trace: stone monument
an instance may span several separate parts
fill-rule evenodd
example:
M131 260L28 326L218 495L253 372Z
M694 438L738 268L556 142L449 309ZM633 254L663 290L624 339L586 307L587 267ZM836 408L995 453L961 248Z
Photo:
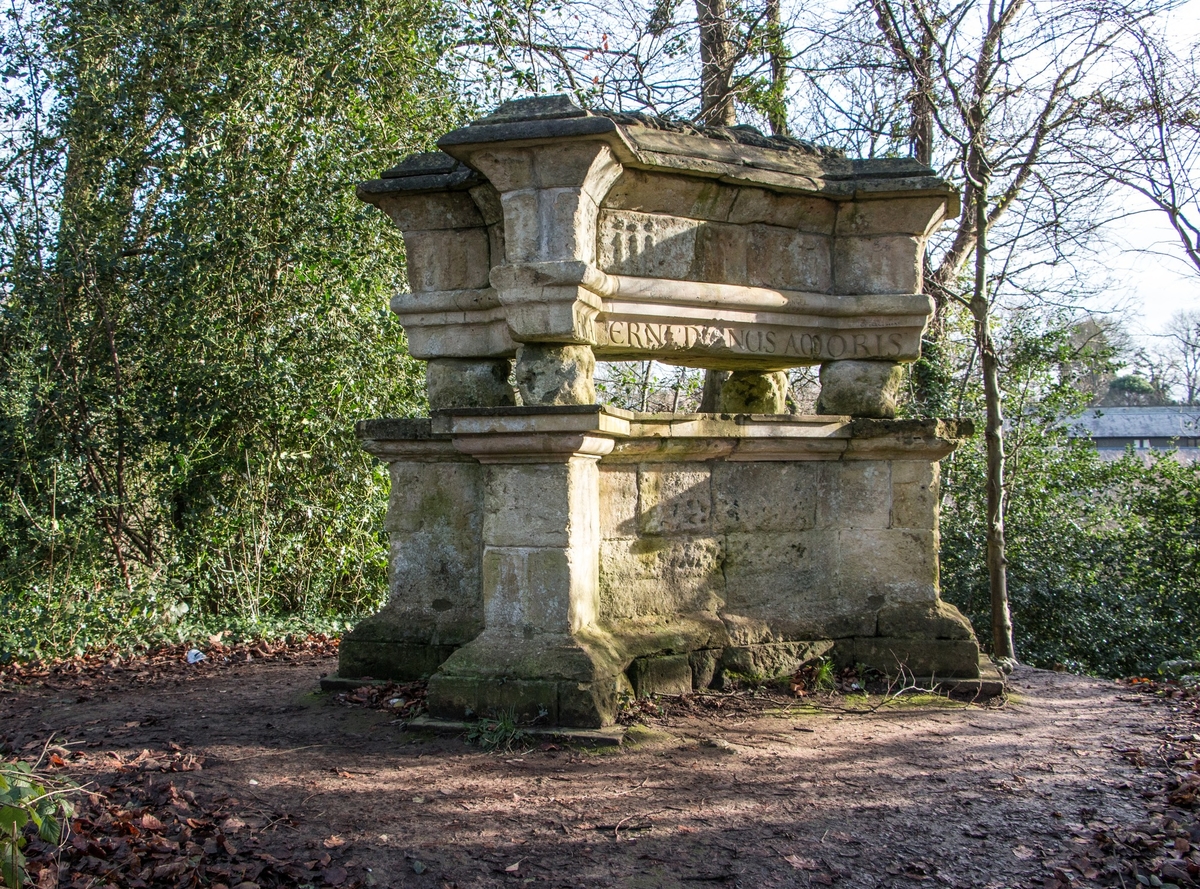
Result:
M957 193L918 161L902 159L849 160L838 152L740 127L699 129L646 116L584 111L562 96L514 101L439 140L440 151L410 157L357 191L402 229L411 291L393 298L413 356L427 361L430 418L362 421L357 430L365 448L390 466L390 599L341 642L340 677L429 678L430 714L454 719L506 710L566 727L610 724L622 693L678 693L720 684L729 678L778 676L817 656L927 677L979 678L979 648L967 619L938 597L938 463L971 429L956 420L894 420L904 363L914 361L933 304L921 291L924 240L959 209ZM595 403L594 360L653 360L732 372L720 393L718 414L639 414ZM820 364L819 415L786 415L780 370Z

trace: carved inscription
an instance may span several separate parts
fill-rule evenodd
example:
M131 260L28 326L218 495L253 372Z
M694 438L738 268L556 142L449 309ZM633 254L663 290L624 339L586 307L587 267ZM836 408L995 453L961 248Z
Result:
M725 352L748 355L775 356L815 361L833 359L898 359L905 350L904 334L898 331L874 331L862 333L804 332L791 328L763 325L673 324L616 320L607 320L597 328L599 346L617 349L656 352L690 351L713 353Z

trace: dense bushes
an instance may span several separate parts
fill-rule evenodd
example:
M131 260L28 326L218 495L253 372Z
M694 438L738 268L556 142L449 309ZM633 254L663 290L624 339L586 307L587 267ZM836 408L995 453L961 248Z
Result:
M437 4L399 0L357 0L341 4L231 0L138 4L63 0L33 7L42 17L4 20L2 38L28 89L2 103L7 119L0 245L0 489L0 658L151 641L187 622L255 621L282 614L334 617L373 607L385 586L386 555L380 528L386 474L353 440L355 419L422 410L423 385L386 301L403 283L402 241L353 195L354 182L372 176L459 119L449 83L436 66L450 31Z
M1016 319L1007 330L1008 460L1006 479L1008 581L1018 658L1030 664L1112 676L1152 673L1163 659L1193 656L1200 647L1200 464L1183 465L1164 453L1148 463L1132 453L1109 463L1085 440L1070 438L1063 417L1083 409L1085 398L1073 386L1067 333L1062 329L1031 329L1027 319ZM943 463L945 504L942 517L942 579L944 596L970 616L984 645L990 640L990 608L985 554L983 442L976 437Z

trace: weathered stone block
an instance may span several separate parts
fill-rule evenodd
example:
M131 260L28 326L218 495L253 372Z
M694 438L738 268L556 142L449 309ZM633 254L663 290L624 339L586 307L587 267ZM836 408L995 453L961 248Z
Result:
M697 236L701 223L693 219L641 213L601 211L599 221L597 264L608 273L668 279L686 277L694 261Z
M456 626L461 628L448 640L461 644L482 627L482 602L479 567L480 546L477 538L466 539L442 529L430 529L405 535L393 534L389 544L389 602L385 610L394 611L410 632L412 641L436 641L440 630Z
M627 675L637 697L646 697L657 694L675 695L690 693L693 689L693 673L688 654L636 658L627 670Z
M489 283L491 265L489 244L486 229L446 231L429 231L411 230L405 233L406 268L410 286L414 292L487 288Z
M919 293L922 285L923 239L902 234L870 237L841 237L835 240L834 253L834 284L836 293L852 294Z
M750 227L747 260L747 283L754 286L824 293L832 289L830 241L825 236L807 234L775 226L755 225Z
M594 201L603 197L622 170L616 163L608 146L598 142L561 143L553 152L541 154L536 169L538 186L545 189L573 187L583 188Z
M722 385L717 400L717 411L721 413L781 414L786 412L786 398L789 386L787 374L783 372L767 373L752 371L735 370Z
M600 549L599 586L599 615L606 621L653 616L667 616L700 612L715 613L723 600L725 581L722 572L723 546L719 538L668 538L650 536L642 538L604 540Z
M515 374L523 403L527 405L569 405L594 404L596 400L594 381L595 358L590 347L582 345L557 345L537 343L525 343L518 349Z
M512 406L516 404L515 392L508 381L512 366L510 359L474 360L440 358L428 361L426 369L426 380L430 410L437 410L447 408Z
M345 678L366 678L411 681L431 676L454 651L456 646L417 644L393 641L367 641L355 637L362 624L343 638L339 646L338 674Z
M747 252L748 232L742 227L717 223L706 223L697 231L696 252L692 267L687 277L692 280L707 282L746 284L748 280L747 267Z
M835 414L884 419L894 418L898 407L898 399L904 378L903 366L897 363L882 361L839 360L822 363L820 373L821 389L816 407L819 414Z
M598 470L595 460L583 458L558 463L496 464L487 466L483 540L490 546L561 547L594 543L598 538Z
M539 223L537 259L541 261L579 260L590 263L595 260L596 242L596 217L599 210L590 197L577 188L556 188L539 191Z
M838 206L837 231L838 235L861 235L907 234L923 238L935 230L945 218L946 203L943 197L918 197L914 198L856 201L843 203Z
M710 688L713 684L720 664L721 650L713 649L700 649L691 652L688 656L689 663L692 673L692 688L696 690Z
M568 634L592 623L595 618L595 598L598 570L598 553L590 545L563 549L551 548L489 547L485 549L482 561L482 581L485 621L487 628L505 628L517 634L537 633Z
M640 467L638 475L639 509L639 531L645 535L708 534L712 521L712 495L708 468L685 464L648 464Z
M510 192L523 189L530 189L536 186L534 167L535 158L533 153L527 149L513 148L499 148L495 150L486 150L473 153L472 162L479 169L483 170L490 184L501 192Z
M478 716L512 708L521 720L532 721L543 708L549 711L542 721L581 727L596 727L613 722L618 691L629 686L616 665L607 662L603 653L590 650L581 640L586 636L546 635L524 638L488 632L456 651L430 680L429 705L431 716L461 719L467 709Z
M508 679L502 682L493 680L485 683L486 695L476 695L487 701L478 715L483 718L503 716L511 713L518 723L558 724L559 720L558 708L559 682L551 680Z
M817 527L844 528L885 529L891 526L892 492L889 463L885 461L829 462L819 464L816 521Z
M875 611L886 602L881 592L846 582L847 570L839 555L839 530L818 530L788 533L776 532L728 533L726 537L727 554L724 569L726 601L721 613L736 644L793 639L816 639L875 633Z
M700 220L725 221L736 198L740 193L737 189L725 187L710 179L701 179L664 175L651 175L639 170L626 169L604 199L603 208L690 218Z
M804 531L815 526L820 465L814 462L714 462L712 466L712 487L715 507L714 526L718 531L742 532L765 531Z
M479 695L481 680L475 677L459 676L451 676L436 672L429 680L426 700L429 713L432 717L453 720L460 720L477 716L479 708Z
M721 669L725 673L757 680L764 680L791 675L805 665L828 653L834 646L833 640L816 640L758 644L743 646L732 646L725 649L721 658Z
M975 636L969 621L950 603L939 600L932 603L925 602L888 607L879 611L877 636L907 639L932 639L973 640Z
M485 223L478 208L466 192L445 192L438 194L399 195L380 200L379 205L401 231L428 231L480 227Z
M508 263L535 262L539 256L540 226L538 193L534 188L502 193L500 198L505 218L505 255Z
M597 728L612 724L616 714L618 693L628 690L628 682L622 674L610 677L606 676L590 682L583 683L562 681L558 683L558 720L560 724L588 728Z
M482 503L482 469L478 464L462 462L412 462L400 460L390 464L391 484L388 509L384 521L384 529L393 532L413 532L438 528L445 528L466 536L460 541L465 543L471 535L478 535L480 527L479 513Z
M632 538L638 535L638 490L637 485L638 473L636 465L601 465L599 469L599 509L600 533L602 538Z
M882 597L888 605L936 601L938 592L938 569L936 537L932 531L895 529L891 530L838 530L839 569L843 579L843 587L848 591L852 589L869 596Z
M851 641L839 642L835 650L835 657L840 665L864 664L879 670L890 676L898 675L902 669L911 677L923 678L976 678L979 674L979 648L975 640L938 640L871 638L858 638Z
M750 224L757 223L819 234L829 234L833 232L837 205L833 202L822 198L780 194L757 188L743 187L736 190L736 198L726 220L733 224Z
M891 462L892 472L892 527L929 530L937 528L939 501L938 478L938 464L926 461L906 460L895 460Z

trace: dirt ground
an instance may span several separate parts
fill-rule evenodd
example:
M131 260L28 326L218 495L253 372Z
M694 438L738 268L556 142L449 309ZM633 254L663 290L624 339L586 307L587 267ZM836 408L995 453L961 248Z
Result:
M190 666L175 655L143 666L89 667L78 673L0 676L0 753L44 761L94 792L82 800L73 838L60 856L34 840L31 874L37 886L441 887L542 885L561 887L809 886L908 887L919 883L956 887L1195 885L1200 837L1196 816L1200 709L1185 693L1026 669L1014 674L1008 699L986 707L929 700L890 703L872 712L845 712L846 700L833 699L814 709L785 693L740 693L667 700L622 748L593 748L539 740L529 750L486 754L460 737L408 731L396 714L318 692L318 677L337 666L327 647L307 652L236 654Z

